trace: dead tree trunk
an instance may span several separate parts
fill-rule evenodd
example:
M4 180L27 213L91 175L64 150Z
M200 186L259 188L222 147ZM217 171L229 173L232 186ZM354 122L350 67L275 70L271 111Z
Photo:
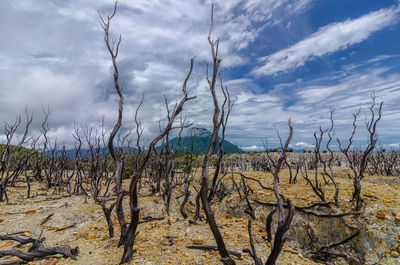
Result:
M326 144L326 148L329 152L329 157L326 161L322 156L320 152L319 151L318 156L320 161L323 165L323 170L325 175L327 175L332 182L334 186L335 190L334 198L334 203L336 207L339 207L339 188L336 182L335 177L333 170L333 163L334 157L333 152L330 147L330 144L333 138L334 130L333 132L334 125L333 114L334 108L330 109L330 117L331 125L329 129L328 130L328 140ZM322 131L320 127L320 133L322 139Z
M268 265L274 265L282 249L285 240L284 235L289 229L295 212L295 208L289 199L286 200L288 205L288 212L284 212L284 198L279 192L278 187L280 170L286 158L286 153L293 135L293 127L289 118L289 135L284 146L283 145L278 131L277 131L279 140L281 144L282 151L276 163L268 154L268 158L274 167L274 169L272 173L274 177L273 190L277 203L277 208L275 208L268 214L266 223L267 241L271 243L272 247L271 252L265 264ZM250 254L256 265L262 264L261 259L257 255L254 245L251 229L251 219L249 219L248 226L248 230L251 248L251 250L246 249L244 250ZM271 225L274 213L278 210L278 226L276 231L274 240L272 242L271 229ZM256 180L264 190L265 189L263 185L257 180ZM252 179L242 175L242 179L247 178ZM248 195L245 194L247 200Z
M111 19L112 20L116 14L117 8L117 2L115 2L113 13L105 19L99 13L100 20L100 24L103 29L104 33L104 40L108 51L111 57L114 73L113 77L114 85L116 91L119 97L118 117L113 129L110 134L108 142L108 150L115 164L115 167L113 175L115 187L116 203L116 211L120 226L120 231L121 235L120 240L118 246L122 245L123 241L123 236L126 234L127 226L123 209L122 203L124 195L122 184L123 161L119 154L115 150L113 141L119 130L122 125L123 104L124 100L121 88L119 85L119 71L117 63L117 58L119 51L120 44L122 39L121 34L117 40L110 40L109 32Z
M9 204L7 193L7 186L14 183L27 166L27 164L33 155L37 154L36 148L36 144L40 136L29 136L29 130L33 120L33 115L28 113L28 109L25 110L26 118L25 128L22 131L22 136L20 137L15 136L18 129L21 123L21 116L18 116L13 124L5 123L4 132L6 140L4 145L0 147L0 202L6 201ZM25 152L22 148L30 143L30 150ZM15 146L11 143L17 138Z
M212 4L211 11L211 20L208 40L211 48L213 63L213 72L211 80L208 77L208 68L207 71L207 80L212 96L214 105L213 124L213 130L211 140L206 154L204 158L202 166L201 181L200 197L207 220L217 245L217 248L221 256L221 260L224 264L229 265L235 264L234 260L230 257L221 234L216 223L214 213L211 208L209 198L208 200L209 180L209 163L216 146L218 137L219 130L221 126L220 117L220 107L219 105L215 87L219 68L222 58L218 57L219 39L216 41L211 40L211 34L213 26L213 10L214 6Z
M293 127L289 118L289 135L283 148L275 168L273 172L274 180L273 188L275 197L278 203L278 213L279 217L278 222L278 227L275 233L275 237L272 245L272 249L270 254L267 260L266 265L271 265L275 264L279 254L281 251L285 240L283 237L288 230L292 221L295 211L294 207L289 199L287 199L288 207L289 205L287 214L285 213L282 198L278 190L279 176L279 172L282 164L285 158L287 150L291 141L293 134Z
M147 153L141 162L140 166L137 169L131 181L129 189L129 194L130 198L129 202L131 221L125 233L126 234L121 235L122 242L124 246L124 251L122 259L121 264L128 262L132 259L133 249L134 239L135 241L137 227L139 223L139 217L138 196L137 185L154 150L156 144L172 130L175 119L180 113L182 111L183 107L186 102L195 98L194 96L190 97L188 96L186 86L192 72L194 59L191 59L190 65L190 69L184 81L182 89L183 97L179 103L175 105L175 106L169 117L168 122L166 126L163 130L158 136L154 138L147 149Z
M374 92L371 96L372 102L371 106L369 108L371 115L370 120L366 122L366 126L368 133L368 143L366 147L363 152L350 151L353 141L357 126L356 125L357 118L360 112L360 110L355 114L353 114L353 130L346 148L342 148L340 140L338 138L339 147L341 151L345 156L353 173L353 184L354 188L353 195L353 201L355 201L356 205L355 209L358 210L362 207L361 188L361 181L364 177L364 174L368 164L368 158L371 153L374 149L378 140L378 137L376 129L377 124L380 120L382 116L382 111L383 101L379 105L377 115L375 108L376 102L376 98Z

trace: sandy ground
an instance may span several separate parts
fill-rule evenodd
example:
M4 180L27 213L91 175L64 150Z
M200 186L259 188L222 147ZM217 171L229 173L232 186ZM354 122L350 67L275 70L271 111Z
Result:
M76 261L60 257L39 259L29 264L118 264L123 250L117 248L119 234L117 220L114 215L116 236L110 239L100 206L96 205L91 199L78 196L65 196L65 194L54 194L34 184L32 194L38 196L26 200L26 190L23 183L18 183L17 187L9 189L11 205L0 204L0 235L25 232L19 235L38 237L42 231L46 239L44 245L50 247L64 244L73 247L79 246L81 252ZM220 264L219 255L216 251L208 252L197 250L187 249L186 246L195 244L206 245L215 245L212 235L207 223L190 224L179 215L178 208L182 198L173 200L170 216L166 216L162 199L158 197L140 197L141 216L165 217L165 220L153 221L139 225L135 248L136 252L130 264ZM399 186L391 184L396 182L397 178L393 177L377 177L371 176L363 179L363 197L366 204L375 204L377 211L383 213L389 218L400 218L400 193ZM237 193L225 198L222 204L215 204L217 222L224 237L228 249L240 252L244 248L249 248L249 238L247 232L247 216L243 213L228 214L224 203L231 204L238 200ZM299 175L297 185L288 184L287 177L287 172L283 172L280 184L280 191L298 206L306 206L318 200L311 189ZM296 250L285 245L277 264L318 264L304 256ZM255 222L253 226L253 232L259 257L265 262L270 250L264 239L265 233L259 232L264 225L260 222ZM352 185L343 171L343 177L337 178L340 188L340 202L342 211L349 211ZM275 202L272 192L261 190L255 184L248 181L254 191L251 197L264 201ZM272 186L272 177L269 173L250 172L246 175L259 179L266 185ZM236 264L253 264L252 260L248 254L243 254L242 258L235 258ZM15 245L11 242L0 241L0 250L12 249ZM327 192L328 199L332 198L333 186L329 184L323 187ZM44 226L39 225L49 214L54 214ZM18 258L0 258L0 264L14 260ZM179 188L174 190L174 198L182 193ZM193 216L194 206L188 204L189 213ZM61 231L57 230L74 224L74 227Z

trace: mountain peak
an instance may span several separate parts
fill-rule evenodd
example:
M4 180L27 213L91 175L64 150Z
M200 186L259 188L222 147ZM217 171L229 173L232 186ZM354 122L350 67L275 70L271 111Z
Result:
M182 133L178 152L181 153L192 152L196 154L203 154L207 152L212 137L212 133L208 130L204 128L198 127L192 127L185 129ZM224 153L236 153L243 152L239 148L226 140L224 140L222 146ZM178 138L176 137L169 141L170 146L172 150L178 146ZM219 146L218 143L214 150L214 154L218 153ZM156 150L160 152L163 146L159 145ZM218 137L218 142L220 141L220 137Z
M198 127L191 127L189 128L183 132L182 137L192 137L190 136L197 137L208 137L212 135L212 133L208 130L204 128Z

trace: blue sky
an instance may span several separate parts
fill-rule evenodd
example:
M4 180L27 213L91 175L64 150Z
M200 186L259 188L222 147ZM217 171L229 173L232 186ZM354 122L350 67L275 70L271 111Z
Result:
M384 100L383 117L378 129L380 144L389 147L399 147L400 115L400 5L398 0L365 1L361 0L314 1L310 0L230 0L215 2L215 29L212 37L221 39L220 50L223 58L221 72L235 102L227 132L227 139L247 150L259 150L263 148L262 139L267 139L272 146L276 141L275 127L285 135L289 116L294 124L293 148L312 148L314 130L329 125L329 108L334 107L335 131L338 138L345 142L350 133L353 112L361 108L356 145L366 144L365 121L369 116L370 92L375 91L378 102ZM74 122L98 127L103 118L107 127L111 127L116 117L117 98L113 90L111 66L103 41L97 10L105 14L110 13L114 2L108 0L46 1L20 0L0 2L0 33L3 37L0 47L0 121L11 121L27 107L36 114L35 128L39 128L42 105L51 108L50 128L52 137L62 143L73 146L72 129ZM205 79L206 63L210 61L210 49L207 42L211 1L190 1L120 0L117 15L111 30L115 35L121 34L123 38L119 62L126 101L124 115L124 130L134 127L133 114L141 95L145 94L145 104L140 113L146 141L158 131L159 121L165 119L163 95L167 95L172 105L179 98L181 85L188 69L190 58L196 56L195 67L188 88L189 94L196 95L197 99L187 104L183 114L198 126L210 128L212 112L211 100Z

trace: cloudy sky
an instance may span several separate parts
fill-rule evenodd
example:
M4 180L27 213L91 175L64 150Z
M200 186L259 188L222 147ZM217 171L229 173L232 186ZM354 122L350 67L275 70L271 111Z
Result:
M285 136L287 119L291 117L295 129L292 147L309 148L313 141L313 133L320 127L329 125L329 108L334 107L335 131L338 138L346 140L351 130L352 114L361 108L356 144L365 144L365 122L369 115L370 93L375 90L377 101L384 101L383 116L378 128L381 145L392 146L400 144L400 4L398 0L384 0L376 1L354 0L321 1L311 0L226 0L215 2L215 27L213 38L220 37L220 53L223 58L221 72L235 102L227 132L227 139L248 151L262 148L262 139L268 139L272 146L276 137L275 126ZM109 0L2 0L0 4L0 35L0 121L10 122L27 107L35 114L34 128L40 127L42 106L50 108L50 134L60 142L73 146L72 129L74 123L99 126L103 118L107 127L112 126L117 114L117 97L113 88L111 62L104 43L102 30L99 24L98 10L103 14L111 13L114 2ZM163 96L167 95L171 104L179 99L183 80L187 73L191 56L195 58L194 70L188 86L188 93L198 97L186 105L183 114L197 126L210 128L212 114L211 97L205 79L206 65L211 56L207 40L210 18L210 1L194 0L120 0L117 15L111 27L112 36L123 35L118 62L121 73L120 79L125 97L124 130L134 127L134 111L143 93L144 105L139 114L145 130L145 138L149 139L158 131L160 119L166 118Z

